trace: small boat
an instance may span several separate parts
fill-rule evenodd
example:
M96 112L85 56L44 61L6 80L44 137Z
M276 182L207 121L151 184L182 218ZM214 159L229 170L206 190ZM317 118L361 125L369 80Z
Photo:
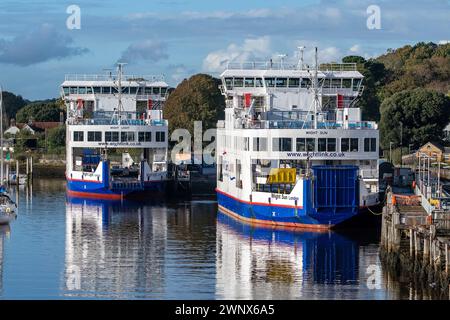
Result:
M9 183L12 185L25 185L27 181L27 177L26 174L19 174L19 176L17 180L17 174L14 172L13 172L9 174ZM17 182L18 181L18 184Z
M6 192L4 188L5 187L0 187L0 225L8 224L16 219L17 217L16 211L17 207L16 203L14 202Z

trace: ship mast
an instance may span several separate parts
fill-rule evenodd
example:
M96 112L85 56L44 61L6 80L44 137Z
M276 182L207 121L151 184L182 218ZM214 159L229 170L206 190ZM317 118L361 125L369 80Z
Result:
M318 50L316 46L315 49L315 66L313 82L314 98L314 129L317 129L317 117L318 111L320 108L319 96L318 75Z

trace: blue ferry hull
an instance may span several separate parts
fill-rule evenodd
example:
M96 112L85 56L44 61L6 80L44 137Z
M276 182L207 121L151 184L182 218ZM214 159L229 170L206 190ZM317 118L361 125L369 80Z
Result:
M357 168L352 166L313 166L314 178L314 184L309 180L304 180L303 194L297 196L302 198L303 206L280 205L272 203L261 203L246 201L235 197L217 189L217 194L219 210L235 218L250 223L268 225L277 227L302 228L329 229L354 217L360 212L359 203L359 183L357 177Z
M147 182L143 184L141 188L134 188L136 187L129 188L125 187L121 188L117 188L111 189L107 187L100 182L84 181L80 181L67 179L67 191L70 196L77 197L86 197L100 199L119 200L127 197L133 195L140 194L144 194L149 192L153 192L160 193L164 192L166 181L161 181Z

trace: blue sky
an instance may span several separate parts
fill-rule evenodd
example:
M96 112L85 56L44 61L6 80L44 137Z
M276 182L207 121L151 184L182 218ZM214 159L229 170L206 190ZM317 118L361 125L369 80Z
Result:
M366 0L277 1L235 0L220 1L204 0L132 0L128 1L106 0L34 0L2 0L0 4L0 82L4 88L30 99L44 99L58 96L59 86L67 73L100 73L114 65L119 60L127 61L126 72L134 74L164 74L167 82L174 86L184 78L194 73L203 72L218 75L227 61L262 60L282 54L294 59L297 45L306 46L306 59L311 59L313 47L318 45L321 61L339 61L344 55L355 54L370 57L384 53L387 49L423 41L450 41L450 1L446 0L389 0L384 1ZM70 30L66 28L67 7L74 4L81 8L81 30ZM366 11L369 5L379 5L381 15L381 30L369 30L366 25L368 15Z

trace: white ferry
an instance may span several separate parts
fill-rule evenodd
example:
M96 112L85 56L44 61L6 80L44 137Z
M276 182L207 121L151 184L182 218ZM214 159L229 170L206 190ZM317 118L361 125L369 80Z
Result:
M378 185L379 134L376 122L361 121L361 110L357 106L357 101L363 90L363 76L356 68L356 64L318 64L316 47L315 66L311 68L305 65L302 59L294 64L267 62L230 63L221 76L222 84L221 89L226 101L225 120L217 122L217 191L219 210L243 221L283 227L308 227L320 229L329 229L357 215L367 208L379 204Z
M106 199L121 199L128 196L149 191L163 192L167 179L168 135L168 122L163 119L162 112L168 92L168 84L160 77L123 75L123 64L119 64L117 75L111 73L104 75L67 75L61 86L61 94L67 108L66 135L66 158L67 162L66 173L68 195L73 196L90 197Z

